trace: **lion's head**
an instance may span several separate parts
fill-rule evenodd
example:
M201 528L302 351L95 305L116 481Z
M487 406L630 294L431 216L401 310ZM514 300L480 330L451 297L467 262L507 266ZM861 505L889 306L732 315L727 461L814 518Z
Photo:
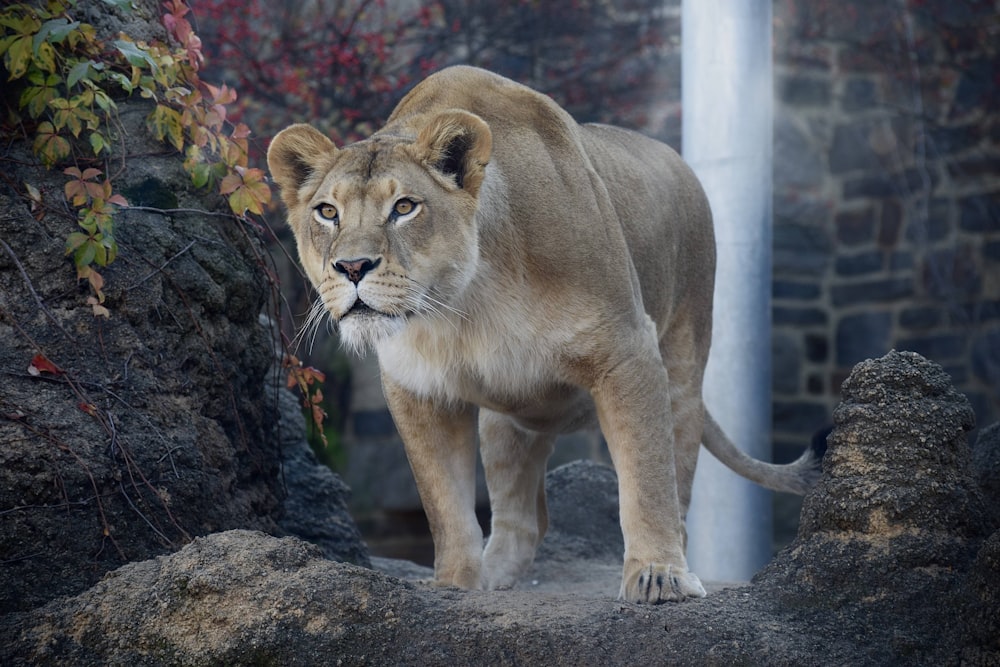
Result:
M398 121L366 140L338 149L328 138L307 124L294 125L277 134L268 150L268 165L288 210L288 220L296 239L301 263L320 296L310 320L315 327L325 309L337 324L344 344L358 351L374 347L379 341L399 331L410 317L444 317L474 277L479 257L475 215L492 143L490 129L480 117L457 109Z

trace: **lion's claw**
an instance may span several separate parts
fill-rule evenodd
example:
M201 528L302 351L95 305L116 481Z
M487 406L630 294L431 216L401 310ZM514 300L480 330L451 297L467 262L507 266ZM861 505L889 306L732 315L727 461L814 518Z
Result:
M650 564L641 570L634 578L634 582L623 582L622 598L637 603L657 604L669 601L679 601L689 598L706 597L706 592L697 575L673 565Z

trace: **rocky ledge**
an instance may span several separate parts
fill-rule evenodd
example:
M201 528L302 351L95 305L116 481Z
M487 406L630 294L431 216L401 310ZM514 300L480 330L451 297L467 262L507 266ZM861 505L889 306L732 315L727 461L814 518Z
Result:
M614 524L614 473L593 464L574 464L549 473L553 525L526 589L491 593L438 589L404 578L420 573L378 559L375 564L398 575L326 560L320 548L299 539L238 530L200 537L176 553L120 567L84 593L0 618L0 664L76 665L333 664L545 664L549 665L690 664L818 665L823 664L1000 665L1000 532L996 532L998 429L984 429L974 452L966 442L974 414L940 367L913 353L895 353L859 364L845 384L820 484L805 500L799 535L749 585L718 590L702 600L651 607L615 601L618 537ZM582 508L605 529L585 530L559 516Z

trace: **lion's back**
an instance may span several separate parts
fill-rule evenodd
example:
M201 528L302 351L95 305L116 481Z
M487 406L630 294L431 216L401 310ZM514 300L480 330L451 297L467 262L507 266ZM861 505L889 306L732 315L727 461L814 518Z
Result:
M606 244L618 234L583 236L581 230L561 226L591 225L602 210L608 224L619 225L641 285L647 312L661 322L677 304L661 296L667 294L677 297L692 289L711 292L715 257L710 214L705 196L693 173L671 147L636 132L608 125L580 124L548 96L492 72L468 66L452 66L431 75L404 97L391 116L387 128L430 113L456 108L477 114L489 125L492 134L494 171L501 174L513 218L539 223L523 231L537 255L566 261L567 237L582 256L608 250ZM677 284L677 266L692 264L702 269L689 286ZM603 204L602 184L611 208ZM661 290L669 281L675 289ZM573 213L563 219L565 210Z

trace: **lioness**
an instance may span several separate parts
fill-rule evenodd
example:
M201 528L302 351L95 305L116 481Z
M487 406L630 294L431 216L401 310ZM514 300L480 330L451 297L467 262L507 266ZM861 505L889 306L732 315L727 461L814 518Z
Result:
M384 128L365 140L340 148L307 124L292 125L273 138L267 162L285 203L304 268L347 347L377 352L385 397L403 440L434 538L436 583L489 590L511 586L531 563L548 524L543 475L556 435L598 424L607 441L619 481L621 524L626 544L620 598L651 603L706 595L700 580L686 567L684 523L700 441L734 471L770 488L803 493L817 471L811 452L786 467L757 462L733 446L704 408L701 391L711 332L715 251L710 209L695 176L671 148L635 133L603 125L579 125L550 98L498 75L470 67L452 67L428 77L400 101ZM477 426L492 511L492 530L486 547L474 511Z

